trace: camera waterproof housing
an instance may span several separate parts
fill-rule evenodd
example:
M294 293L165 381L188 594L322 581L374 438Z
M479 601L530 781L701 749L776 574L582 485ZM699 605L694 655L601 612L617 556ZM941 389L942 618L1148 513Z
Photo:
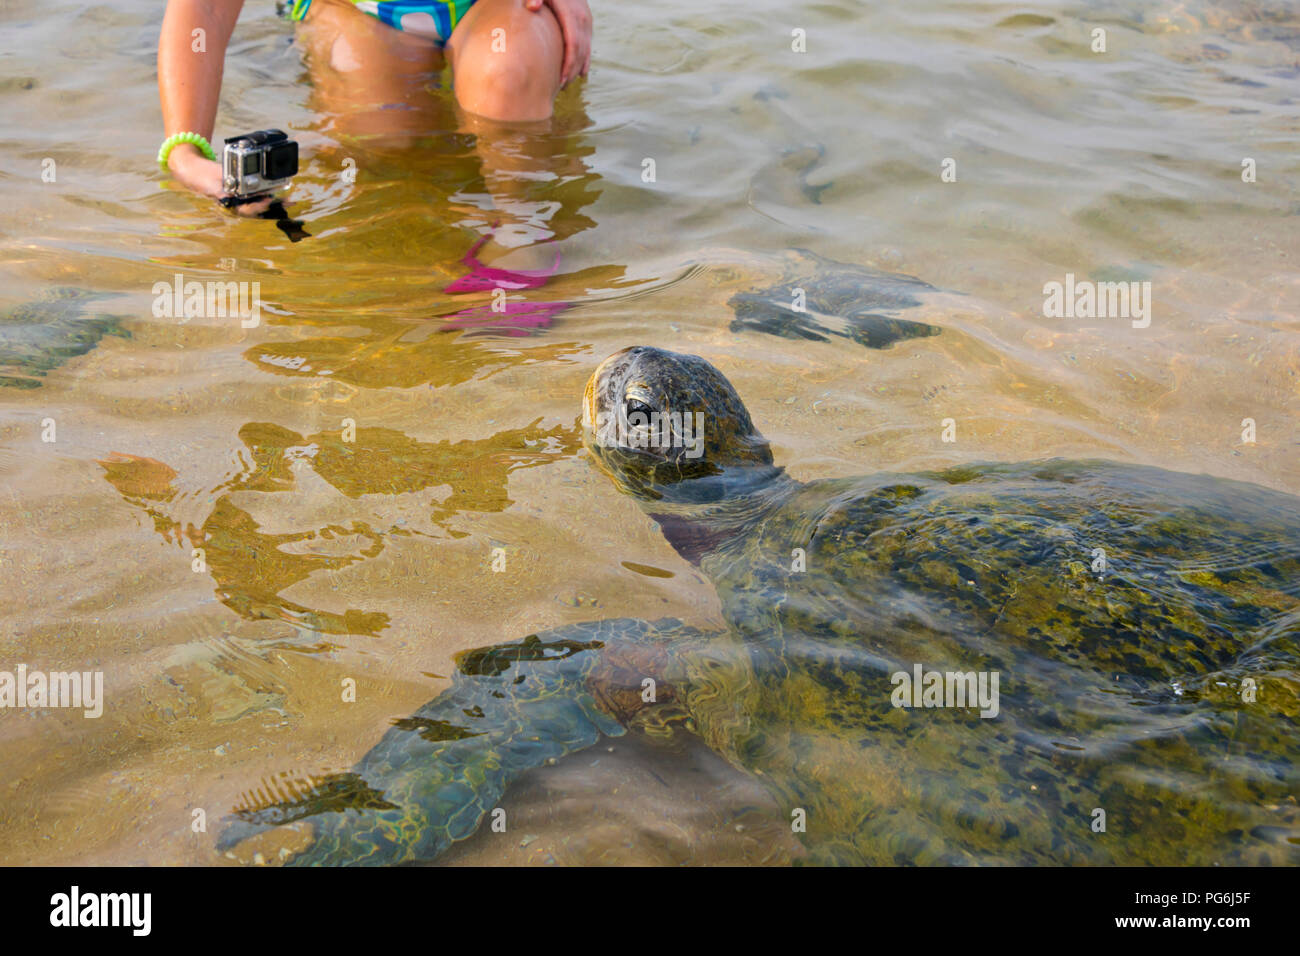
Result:
M267 129L225 139L222 164L224 189L233 196L241 199L268 194L288 184L298 170L298 144L280 130Z

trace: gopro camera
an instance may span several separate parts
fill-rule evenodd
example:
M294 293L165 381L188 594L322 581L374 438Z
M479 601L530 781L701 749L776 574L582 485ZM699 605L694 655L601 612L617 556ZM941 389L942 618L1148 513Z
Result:
M298 170L298 144L280 130L268 129L228 138L224 141L223 168L223 185L226 191L238 199L246 199L270 193L288 184Z

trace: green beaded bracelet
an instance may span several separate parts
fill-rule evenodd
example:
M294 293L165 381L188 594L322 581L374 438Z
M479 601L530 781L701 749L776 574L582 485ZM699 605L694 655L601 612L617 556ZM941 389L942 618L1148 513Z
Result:
M207 159L216 161L216 156L208 140L199 134L190 132L183 132L174 134L165 139L160 147L157 158L159 164L162 169L167 170L167 163L169 155L173 148L181 143L188 143L196 146Z

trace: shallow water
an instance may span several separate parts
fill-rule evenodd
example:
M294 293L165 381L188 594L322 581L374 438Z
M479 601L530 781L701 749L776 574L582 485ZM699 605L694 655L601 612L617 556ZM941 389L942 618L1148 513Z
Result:
M213 863L216 820L281 784L352 767L390 725L444 688L455 653L580 620L674 616L704 628L722 623L716 592L579 450L579 395L597 362L625 344L648 343L707 356L732 379L781 463L799 480L1053 456L1106 458L1242 480L1297 494L1300 17L1289 3L971 3L735 5L723 15L686 2L598 9L592 78L562 95L551 131L493 131L458 115L444 89L398 109L406 134L358 133L369 116L326 113L289 27L265 4L249 4L232 44L218 129L292 128L305 152L291 207L312 237L295 244L269 223L238 220L165 184L152 161L161 134L153 69L158 5L11 2L0 12L1 309L71 286L104 294L40 339L66 347L83 318L111 314L123 330L46 371L5 353L0 402L0 666L103 670L108 704L98 721L61 711L0 710L0 859L7 863ZM532 773L506 798L510 837L481 833L451 853L451 862L786 862L802 852L765 791L696 743L623 740ZM780 281L787 248L919 277L938 289L904 315L943 330L878 352L836 335L820 342L730 330L730 297ZM549 324L523 335L448 328L490 297L444 293L474 239L496 221L507 245L558 239L560 274L517 301L555 305ZM155 319L152 287L174 277L260 282L264 321L249 330L229 318ZM1066 276L1151 281L1152 320L1044 318L1043 285ZM550 264L551 250L521 249L502 261L530 269ZM1108 30L1108 54L1088 49L1096 26ZM793 28L807 29L807 53L790 51ZM190 831L195 808L207 811L208 833ZM940 181L946 157L957 159L957 182ZM1244 157L1255 159L1257 182L1241 181ZM347 677L359 688L355 704L339 700ZM957 442L940 440L945 418L957 422Z

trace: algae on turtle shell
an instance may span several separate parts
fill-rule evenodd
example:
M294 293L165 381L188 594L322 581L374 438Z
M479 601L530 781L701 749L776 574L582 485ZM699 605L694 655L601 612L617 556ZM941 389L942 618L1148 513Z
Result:
M1255 485L1103 461L1044 461L798 483L779 468L730 383L703 359L637 346L606 359L587 386L584 408L588 444L599 467L639 501L677 550L715 583L730 627L712 635L672 622L605 621L575 625L462 655L451 688L389 731L356 769L368 799L354 808L339 806L339 786L319 806L268 812L310 818L316 835L293 864L390 863L430 859L475 830L520 772L638 726L687 730L764 784L793 820L813 862L863 864L1239 864L1296 862L1300 847L1300 500ZM959 699L898 697L897 686L918 667L941 674L999 675L996 716ZM644 422L638 414L705 413L703 449ZM653 704L638 694L646 676L660 688Z
M110 296L70 287L59 287L47 291L41 298L0 312L0 387L39 388L45 374L71 358L89 353L105 335L130 337L118 317L87 313L87 303Z

